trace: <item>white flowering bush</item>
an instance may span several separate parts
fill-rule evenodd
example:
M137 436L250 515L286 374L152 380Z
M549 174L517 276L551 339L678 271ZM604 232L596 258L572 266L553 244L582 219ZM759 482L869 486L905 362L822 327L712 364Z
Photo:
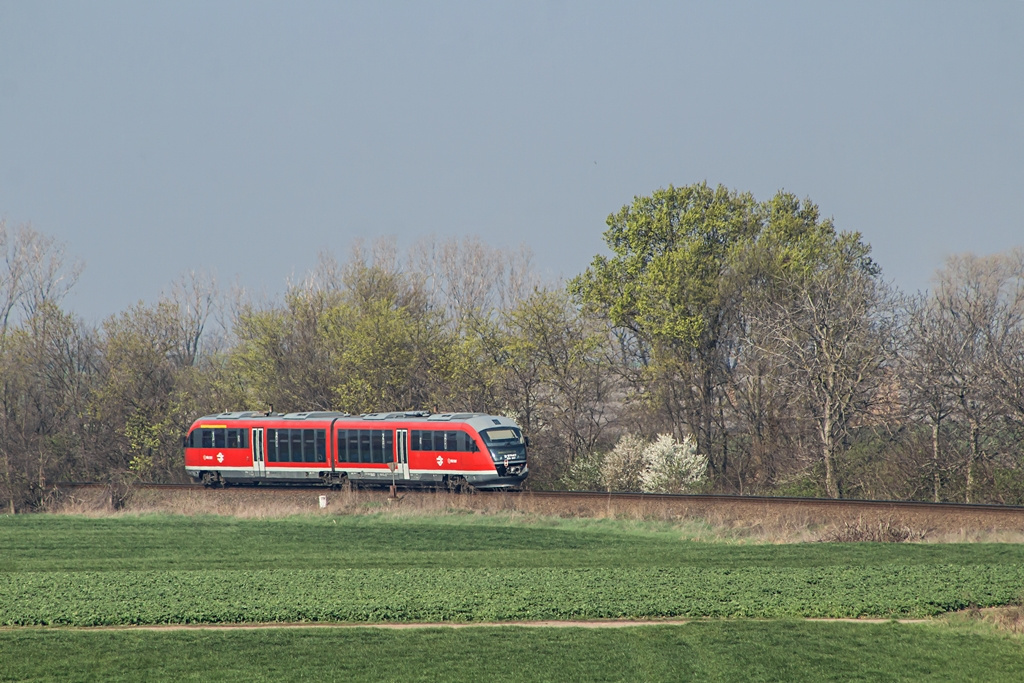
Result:
M676 441L671 434L661 434L643 449L644 467L641 474L641 490L646 492L681 493L690 490L707 477L708 457L697 452L695 441L688 435L680 442Z
M569 467L562 478L562 485L570 490L638 491L664 493L683 493L693 490L706 480L708 462L707 457L697 452L695 441L689 435L679 443L669 434L661 434L652 443L632 434L623 435L614 448L608 453L592 453L576 459Z
M566 490L581 491L596 491L602 489L602 468L605 457L603 453L595 452L576 458L568 467L560 482Z
M646 466L644 454L647 443L640 437L630 434L625 434L618 442L612 451L605 456L601 465L601 487L608 491L637 491L641 490L643 472Z

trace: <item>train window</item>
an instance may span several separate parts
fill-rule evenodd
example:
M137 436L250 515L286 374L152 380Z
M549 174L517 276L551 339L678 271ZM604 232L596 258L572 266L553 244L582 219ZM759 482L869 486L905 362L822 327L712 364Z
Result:
M326 462L326 430L321 429L316 431L316 461L321 463Z
M303 456L303 462L312 463L317 462L316 445L316 429L301 429L303 446L302 448Z
M293 459L292 455L291 430L286 429L278 430L278 446L279 462L291 462Z
M266 434L267 434L266 458L268 462L277 462L277 429L268 429Z
M316 455L315 448L315 430L311 429L302 429L303 453L303 462L315 462Z
M359 435L360 453L360 462L365 463L372 462L371 430L358 430Z
M383 430L371 430L371 447L372 451L371 462L378 463L384 463L383 446Z
M486 443L505 445L522 443L522 436L519 429L510 427L503 427L499 428L493 428L482 431L481 433Z
M244 428L207 427L193 430L190 434L186 443L188 447L199 448L247 448L249 444L248 430Z
M280 429L276 430L277 462L290 462L290 441L289 430Z
M433 437L432 439L433 432L424 430L413 430L410 449L416 451L429 451L434 450Z
M274 432L274 441L276 453L276 462L287 462L289 459L289 444L286 430L269 430Z
M302 430L296 429L289 430L290 436L291 462L303 462L302 451Z
M358 430L348 430L348 461L354 463L359 462L359 445Z
M337 430L338 462L353 463L386 463L394 460L394 432L390 430ZM318 462L326 462L326 431L317 429L316 444Z
M359 437L358 430L348 430L348 462L352 462L354 463L359 462Z
M288 462L291 460L290 455L290 443L289 430L278 430L278 462Z

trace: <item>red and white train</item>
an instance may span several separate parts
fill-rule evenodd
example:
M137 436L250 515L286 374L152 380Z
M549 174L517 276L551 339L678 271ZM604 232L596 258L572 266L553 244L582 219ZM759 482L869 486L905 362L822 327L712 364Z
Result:
M505 417L474 413L391 412L356 416L336 412L270 413L247 411L205 416L194 422L185 441L185 467L190 477L207 485L278 483L340 485L388 485L446 487L455 491L470 487L481 489L519 489L527 476L527 441L516 422Z

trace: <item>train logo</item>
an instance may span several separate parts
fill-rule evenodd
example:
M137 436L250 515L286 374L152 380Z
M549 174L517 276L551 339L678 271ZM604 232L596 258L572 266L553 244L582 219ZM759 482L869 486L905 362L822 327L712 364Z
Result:
M224 454L221 452L219 452L216 457L218 463L223 463L224 459Z
M439 467L443 466L444 462L444 458L441 456L437 456L436 460L438 467Z

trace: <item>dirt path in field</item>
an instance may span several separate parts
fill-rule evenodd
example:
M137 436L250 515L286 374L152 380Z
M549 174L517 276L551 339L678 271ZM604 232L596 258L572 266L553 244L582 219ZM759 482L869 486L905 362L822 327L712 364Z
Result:
M604 629L655 626L676 626L707 621L700 619L683 620L619 620L597 621L553 621L481 622L465 623L443 622L419 623L288 623L145 625L85 627L0 627L0 632L29 629L54 630L82 630L97 631L101 630L164 631L198 630L213 631L279 629L356 629L363 628L393 630L440 628L455 629L509 627L544 628L571 628ZM926 619L842 618L805 618L806 622L841 622L867 624L877 624L895 622L902 624L926 623L933 620ZM769 619L756 621L778 621Z

